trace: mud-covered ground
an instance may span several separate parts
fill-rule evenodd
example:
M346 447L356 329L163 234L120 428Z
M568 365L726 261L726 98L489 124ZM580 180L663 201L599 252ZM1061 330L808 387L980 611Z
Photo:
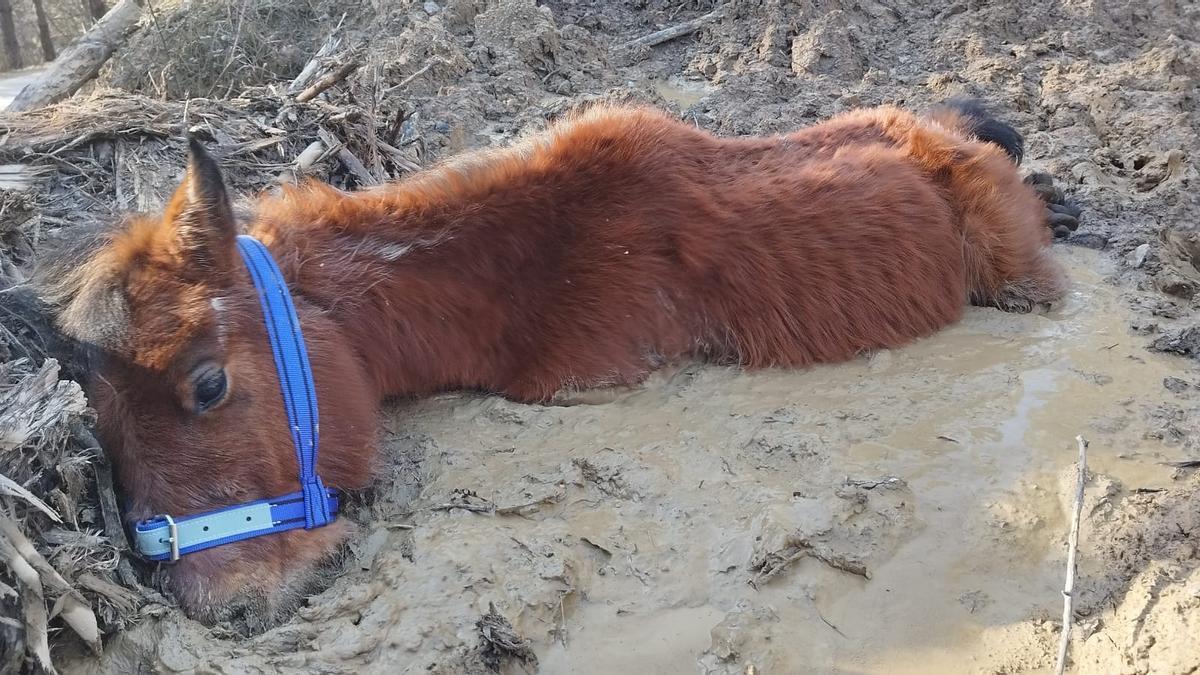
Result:
M1200 666L1200 476L1165 463L1200 459L1196 317L1199 200L1196 195L1200 10L1195 3L1154 0L1042 0L1000 3L738 0L730 2L455 0L389 5L386 34L372 41L403 88L429 159L501 143L584 98L604 96L656 102L722 135L781 132L857 106L892 102L921 109L952 95L979 95L1027 135L1027 167L1053 172L1086 208L1082 230L1055 248L1071 272L1072 292L1060 308L1023 316L973 308L960 325L907 348L806 371L752 373L680 363L633 392L606 392L571 406L525 406L494 398L455 394L389 406L382 450L388 456L374 496L350 516L362 525L340 577L285 624L248 640L223 627L205 628L174 612L109 641L104 661L73 660L67 670L379 672L726 673L1038 672L1052 669L1059 632L1077 433L1091 440L1072 650L1077 673L1194 673ZM626 49L625 41L719 10L698 32L651 48ZM120 62L106 74L112 84L124 77Z

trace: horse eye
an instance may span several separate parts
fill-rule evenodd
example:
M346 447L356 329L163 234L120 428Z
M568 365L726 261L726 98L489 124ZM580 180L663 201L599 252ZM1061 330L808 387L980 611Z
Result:
M210 409L222 400L226 393L227 387L227 380L224 370L216 367L202 372L194 379L194 395L197 411L202 413Z

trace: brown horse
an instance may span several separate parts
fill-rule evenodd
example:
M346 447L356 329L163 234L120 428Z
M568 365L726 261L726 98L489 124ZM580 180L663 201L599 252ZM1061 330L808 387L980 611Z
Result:
M860 110L791 134L765 138L721 138L650 109L594 106L506 149L469 154L391 185L349 194L313 183L260 199L245 228L268 246L288 281L306 337L321 406L320 473L330 487L362 488L372 476L377 405L381 398L466 389L495 392L519 401L544 401L565 390L635 384L663 363L692 357L755 368L841 361L870 350L897 347L957 321L969 302L1020 312L1061 297L1063 280L1050 254L1047 208L1017 173L1022 138L975 107L960 104L920 117L892 108ZM296 490L296 462L257 296L234 248L239 226L216 163L194 142L186 176L161 217L131 217L48 289L63 330L102 353L87 387L132 520L160 513L189 514ZM263 627L289 611L349 530L344 519L327 527L269 535L197 552L169 567L169 584L190 615L206 620L243 616Z

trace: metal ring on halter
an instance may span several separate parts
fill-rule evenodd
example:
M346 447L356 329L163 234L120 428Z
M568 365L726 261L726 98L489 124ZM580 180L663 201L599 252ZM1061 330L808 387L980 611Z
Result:
M176 522L169 514L160 514L154 517L164 520L167 525L168 531L168 536L165 542L170 544L170 553L169 562L175 562L179 560L180 556L180 551L178 529Z

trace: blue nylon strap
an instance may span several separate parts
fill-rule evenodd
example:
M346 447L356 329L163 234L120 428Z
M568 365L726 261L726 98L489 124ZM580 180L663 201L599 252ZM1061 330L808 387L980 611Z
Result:
M282 497L257 501L175 519L168 516L155 516L135 526L135 547L143 556L155 560L174 560L177 556L258 536L300 528L310 529L326 525L334 519L339 507L337 492L325 487L316 471L319 441L319 421L316 391L309 360L298 317L285 279L266 247L256 239L244 235L237 237L237 246L258 293L277 371L285 409L299 467L300 490Z
M295 492L281 497L257 501L176 519L179 555L183 555L241 540L304 527L306 520L303 493ZM152 560L167 560L171 559L170 526L164 517L158 516L138 523L134 530L134 546L143 556ZM326 508L333 514L340 508L336 490L328 490L325 495Z
M278 373L283 398L300 468L299 479L305 499L306 528L320 527L330 522L330 514L321 496L325 489L316 472L319 432L317 398L306 348L300 325L289 290L281 272L266 247L254 237L242 235L237 238L238 247L258 292Z

